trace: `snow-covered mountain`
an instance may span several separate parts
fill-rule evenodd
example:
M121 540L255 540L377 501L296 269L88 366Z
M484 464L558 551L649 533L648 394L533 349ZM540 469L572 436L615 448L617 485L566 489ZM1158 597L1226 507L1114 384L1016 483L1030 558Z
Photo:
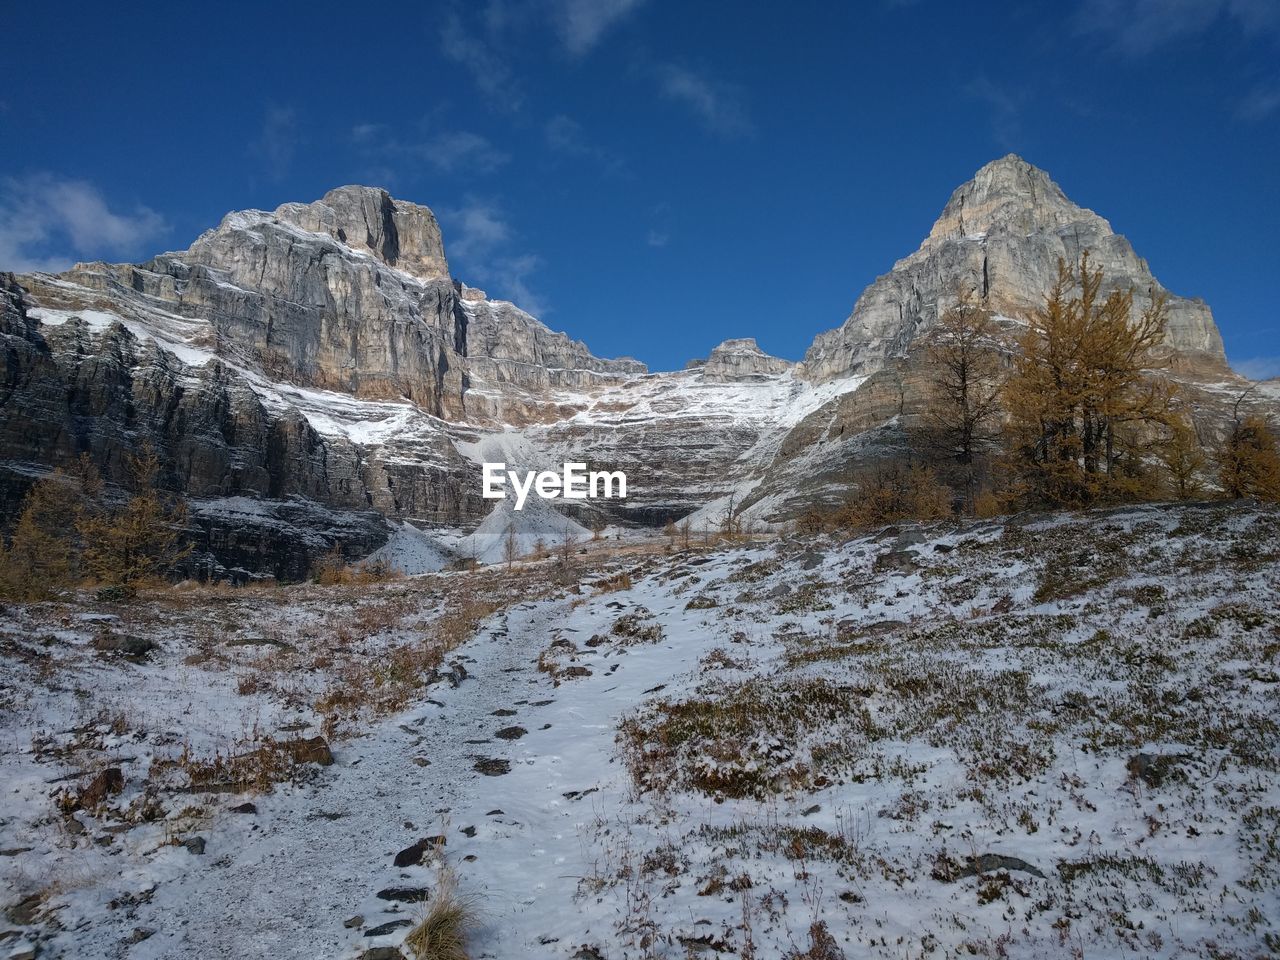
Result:
M630 496L573 511L576 523L658 524L693 513L712 520L730 496L748 503L752 519L782 520L815 498L835 495L850 463L870 454L917 401L910 347L963 288L977 291L995 310L1011 316L1035 307L1059 259L1089 248L1113 283L1134 287L1141 299L1162 289L1130 245L1100 217L1071 203L1044 172L1011 155L993 162L955 192L922 247L868 287L841 328L819 335L801 365L765 355L751 339L731 339L682 371L651 373L634 359L603 359L509 303L496 300L450 276L441 230L430 210L369 187L339 187L317 202L232 213L188 247L137 265L81 264L62 274L0 274L0 487L11 510L32 478L87 451L111 481L123 480L127 452L149 441L170 466L165 482L191 499L201 569L298 577L337 540L352 556L370 553L407 522L460 537L481 525L494 505L480 497L480 461L500 458L521 469L554 469L567 459L628 472ZM1212 315L1201 301L1174 298L1168 337L1186 379L1212 392L1236 389Z

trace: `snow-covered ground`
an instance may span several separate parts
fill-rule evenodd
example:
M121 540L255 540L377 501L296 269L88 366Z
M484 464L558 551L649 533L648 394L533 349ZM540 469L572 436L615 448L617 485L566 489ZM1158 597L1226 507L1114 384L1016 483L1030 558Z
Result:
M157 593L120 607L91 601L8 608L0 622L0 709L4 745L0 856L12 946L37 943L45 957L348 957L401 942L446 863L477 907L472 957L517 958L1052 956L1251 957L1274 952L1280 932L1280 612L1280 514L1221 504L894 531L852 540L805 539L695 552L582 557L570 573L551 560L504 570L428 575L387 584ZM244 792L208 792L210 760L318 734L328 738L333 764L300 763ZM121 770L122 790L70 803L105 768ZM422 840L423 862L395 867L396 855ZM158 648L129 659L128 637L156 640Z

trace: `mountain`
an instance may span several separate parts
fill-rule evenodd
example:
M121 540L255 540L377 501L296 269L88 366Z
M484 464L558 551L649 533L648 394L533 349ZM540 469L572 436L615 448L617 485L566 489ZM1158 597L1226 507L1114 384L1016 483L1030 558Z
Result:
M603 359L519 309L451 277L441 228L430 210L370 187L342 186L317 201L231 213L187 248L136 265L80 264L62 274L0 275L0 490L10 516L32 479L87 452L114 485L126 479L128 453L149 442L167 463L164 483L192 504L193 572L238 578L265 573L297 579L335 543L359 557L404 534L404 522L461 541L493 512L493 502L480 498L479 462L504 459L512 469L548 469L570 459L628 472L629 498L566 509L575 523L659 524L694 513L698 522L714 521L733 497L756 521L782 521L811 503L839 497L851 465L893 450L922 395L914 344L961 291L972 291L1000 314L1015 319L1038 306L1061 259L1088 249L1114 286L1133 287L1140 302L1163 290L1143 261L1103 218L1072 203L1044 172L1012 155L988 164L954 193L921 247L866 289L843 326L818 336L800 364L768 356L749 338L728 340L681 371L654 373L630 358ZM1172 297L1168 335L1177 374L1210 413L1244 383L1229 370L1211 313L1201 301Z
M983 166L971 180L956 189L919 249L881 276L859 297L851 314L841 327L818 336L804 357L806 375L818 382L852 372L875 372L888 358L904 355L911 342L964 293L973 293L999 314L1018 318L1037 308L1055 278L1059 259L1073 264L1085 250L1106 275L1107 290L1133 288L1139 309L1161 291L1170 297L1166 341L1183 364L1214 373L1228 372L1221 337L1208 307L1202 300L1177 297L1162 287L1125 237L1114 232L1106 219L1071 202L1046 172L1011 154Z

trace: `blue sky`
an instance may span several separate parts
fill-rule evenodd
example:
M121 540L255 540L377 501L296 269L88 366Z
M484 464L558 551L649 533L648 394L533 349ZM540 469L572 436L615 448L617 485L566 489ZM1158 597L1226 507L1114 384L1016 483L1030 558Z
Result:
M730 336L756 336L766 351L798 359L816 333L841 324L864 286L918 246L952 190L985 162L1012 150L1048 170L1073 199L1111 219L1172 291L1204 297L1213 308L1233 362L1254 375L1280 375L1280 244L1280 3L1275 0L1065 0L1053 3L958 3L940 0L712 4L655 0L494 0L473 3L349 4L223 2L187 15L180 4L9 4L0 83L0 268L51 268L79 258L136 259L185 245L229 210L314 199L343 182L375 183L438 212L455 276L524 306L604 355L633 354L656 368L675 368Z

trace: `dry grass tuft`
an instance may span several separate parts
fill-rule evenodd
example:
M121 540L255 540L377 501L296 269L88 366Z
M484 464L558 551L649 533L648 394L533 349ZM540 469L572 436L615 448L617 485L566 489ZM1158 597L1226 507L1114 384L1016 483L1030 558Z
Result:
M438 876L436 888L428 903L424 917L415 925L404 941L404 945L416 960L469 960L466 943L468 933L476 926L477 919L474 901L458 894L456 877L449 869L442 869Z

